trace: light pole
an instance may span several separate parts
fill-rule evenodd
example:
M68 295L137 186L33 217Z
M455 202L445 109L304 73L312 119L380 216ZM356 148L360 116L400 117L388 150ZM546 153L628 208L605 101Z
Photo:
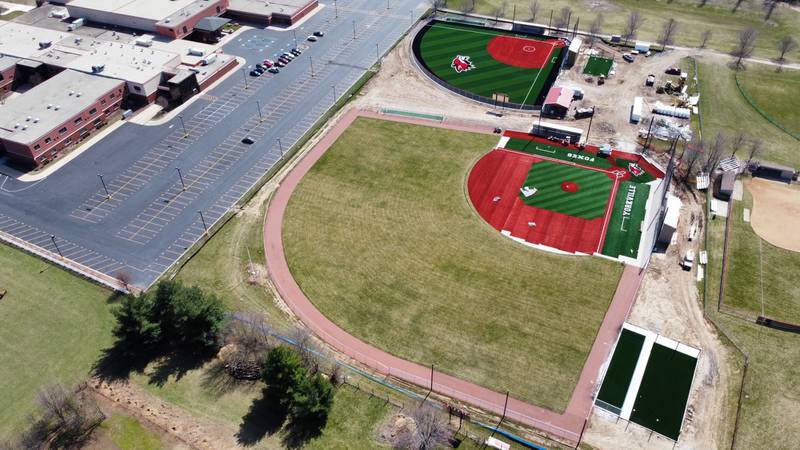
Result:
M182 176L182 173L179 167L174 168L177 172L179 176L180 181L182 186L182 191L184 191L186 190L186 186L184 182L184 180Z
M309 56L310 67L311 73L311 74L312 79L315 75L314 74L313 60L311 56Z
M51 240L53 243L59 255L62 260L64 259L64 257L59 248L55 240L55 235L53 234L51 234Z
M335 104L337 99L336 90L336 86L334 85L332 85L333 93L333 104Z
M338 8L336 0L333 1L334 5L335 13L335 18L338 18Z
M111 195L104 181L103 176L102 174L98 174L98 176L105 191L107 200L108 199L111 199Z
M205 234L208 235L208 230L203 214L201 210L198 210L199 216L200 214L201 221L203 225Z
M248 89L247 70L243 66L242 70L244 82L244 88L245 90Z
M297 40L296 33L296 29L293 29L292 32L293 32L294 46L296 49L297 45Z
M187 131L185 125L183 118L181 115L179 115L177 116L180 121L183 131L183 138L185 138L189 136Z
M353 31L353 38L355 41L356 37L356 25L355 20L352 21Z
M277 138L277 140L279 147L281 158L283 158L283 151L282 144L280 138Z
M376 62L380 59L379 50L379 44L377 43L375 44L376 52Z
M263 122L263 117L260 104L260 101L257 100L256 102L258 110L259 116L259 121L260 123Z

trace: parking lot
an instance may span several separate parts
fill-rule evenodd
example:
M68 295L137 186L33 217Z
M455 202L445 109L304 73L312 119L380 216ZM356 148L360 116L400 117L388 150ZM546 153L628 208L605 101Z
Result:
M334 103L334 94L340 96L407 30L426 7L417 1L392 1L390 9L377 9L366 0L338 1L337 11L332 7L324 7L295 31L248 30L224 46L224 52L245 58L248 64L211 91L203 94L177 118L157 127L127 123L49 177L38 182L24 183L0 174L0 230L113 277L125 276L138 286L149 286L233 206ZM277 74L249 75L250 67L266 58L271 58L297 45L306 50ZM318 29L326 34L315 43L305 41L305 37ZM246 135L255 142L249 145L241 142Z

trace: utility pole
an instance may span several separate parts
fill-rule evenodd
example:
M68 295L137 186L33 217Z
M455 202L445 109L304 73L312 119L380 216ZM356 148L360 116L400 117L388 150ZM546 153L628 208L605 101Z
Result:
M183 131L183 138L185 138L189 136L189 135L186 129L184 121L182 115L179 115L177 116L180 121Z
M353 33L353 38L355 41L356 37L356 25L355 20L352 21Z
M257 100L256 102L258 110L259 116L259 122L262 123L263 121L263 117L261 108L260 101Z
M333 1L334 5L335 13L335 18L338 18L338 9L336 0Z
M283 158L283 150L281 140L280 138L277 138L277 140L279 147L281 158Z
M53 234L51 234L51 240L55 247L61 259L63 260L65 259L58 246L55 240L55 235Z
M207 225L204 218L203 214L201 210L198 210L199 216L200 214L201 222L202 222L205 234L208 235L208 230Z
M247 74L246 68L243 67L242 70L244 81L244 88L245 90L248 89L248 85Z
M104 181L103 175L102 174L98 174L98 176L105 191L106 195L106 199L111 199L112 196L111 195Z
M595 113L595 108L593 105L592 110L592 115L590 116L590 120L586 134L586 138L584 142L584 144L588 144L589 140L589 133L590 133L594 115Z
M293 32L294 46L296 49L297 45L297 40L296 33L296 29L293 29L292 32Z
M179 176L180 181L182 186L182 191L184 191L186 190L186 186L184 182L184 180L182 176L182 173L179 167L174 168L177 172Z
M313 60L311 56L309 56L310 67L311 73L311 74L312 79L315 75L314 74Z
M335 104L337 99L336 86L334 85L332 85L333 93L333 104Z
M379 61L380 57L379 52L379 44L377 43L375 44L376 52L376 62Z

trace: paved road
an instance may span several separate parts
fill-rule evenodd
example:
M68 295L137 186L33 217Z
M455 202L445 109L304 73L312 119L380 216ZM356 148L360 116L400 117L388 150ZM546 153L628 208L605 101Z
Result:
M114 277L125 272L135 286L147 287L204 234L203 218L208 227L220 218L255 182L281 158L282 151L292 146L334 102L334 91L339 97L375 62L378 54L385 53L425 10L425 3L418 0L391 0L390 9L371 0L339 0L337 13L331 5L317 12L296 31L249 30L226 45L224 52L246 58L250 65L295 46L294 35L307 50L277 75L267 74L257 79L238 72L204 95L182 113L188 137L183 139L183 127L177 118L161 126L144 126L128 123L46 179L26 184L0 174L0 230L41 248L63 254L65 258ZM326 33L317 43L305 42L303 38L316 29ZM256 139L254 146L240 143L245 135ZM112 198L108 199L98 174L102 174ZM184 184L180 180L176 168L180 168Z
M379 117L374 113L351 109L293 169L282 181L271 202L264 225L264 244L266 263L271 279L282 298L297 316L318 336L343 353L381 373L390 375L425 388L431 385L431 369L387 353L351 335L324 316L305 295L293 277L286 262L282 238L283 217L291 195L305 174L355 119L360 116ZM630 313L645 271L628 264L621 278L616 292L583 368L566 410L561 414L513 398L509 398L506 416L510 419L542 430L571 442L578 443L585 423L591 412L595 393L599 388L599 378L602 365L607 359L623 324ZM504 411L505 395L436 370L433 375L433 390L499 415ZM493 129L427 121L419 119L385 117L385 119L465 131L491 133Z

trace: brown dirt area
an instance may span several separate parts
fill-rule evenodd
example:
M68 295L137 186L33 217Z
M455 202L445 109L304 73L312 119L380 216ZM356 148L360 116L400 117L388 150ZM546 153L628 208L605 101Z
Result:
M697 348L701 350L687 407L693 411L692 418L685 421L676 448L725 448L730 445L730 419L726 415L730 410L730 394L732 384L737 386L742 374L736 372L732 360L735 356L720 340L713 326L704 319L701 300L696 283L696 269L686 272L678 265L681 257L690 247L698 252L698 241L690 242L686 238L693 216L702 233L702 205L689 194L681 193L684 204L678 230L678 244L671 246L665 254L654 253L635 305L628 322ZM628 424L596 408L584 437L587 443L600 448L672 448L673 442L656 435L650 437L650 432L635 424Z
M753 210L751 214L751 225L756 234L766 241L775 246L800 253L800 236L797 232L800 227L800 190L782 183L759 178L745 180L745 186L751 193L753 197Z

